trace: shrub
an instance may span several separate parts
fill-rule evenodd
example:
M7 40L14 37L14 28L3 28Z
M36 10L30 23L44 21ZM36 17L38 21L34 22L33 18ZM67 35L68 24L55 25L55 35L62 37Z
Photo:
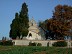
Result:
M0 41L0 45L3 45L2 41L1 43Z
M6 41L4 41L0 42L0 45L9 46L9 45L13 45L12 41L10 40Z
M10 40L9 40L5 42L5 45L13 45L12 41Z
M29 42L29 46L36 46L36 43L34 42L35 43Z
M67 42L63 41L57 41L59 42L55 42L53 45L53 46L58 47L63 47L67 46Z
M42 44L40 43L38 43L37 46L42 46Z
M32 42L32 46L36 46L36 45L35 41L33 44Z

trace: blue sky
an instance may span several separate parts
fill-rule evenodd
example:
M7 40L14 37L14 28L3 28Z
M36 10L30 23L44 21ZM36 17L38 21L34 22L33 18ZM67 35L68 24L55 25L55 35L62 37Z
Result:
M22 3L26 2L28 6L29 12L28 12L30 20L32 17L34 17L34 19L38 22L40 20L45 21L43 20L48 19L52 17L52 11L55 9L53 8L59 4L64 5L65 4L71 6L72 6L72 0L0 0L0 38L1 40L3 36L9 37L10 23L11 25L12 21L14 18L16 12L20 12Z

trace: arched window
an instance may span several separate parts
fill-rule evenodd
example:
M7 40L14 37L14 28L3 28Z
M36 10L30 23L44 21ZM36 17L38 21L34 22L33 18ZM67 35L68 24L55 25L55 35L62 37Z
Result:
M33 34L29 33L29 37L32 37L32 35Z

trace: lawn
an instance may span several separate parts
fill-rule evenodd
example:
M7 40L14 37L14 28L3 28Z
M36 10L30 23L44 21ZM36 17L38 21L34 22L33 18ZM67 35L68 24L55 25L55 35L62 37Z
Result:
M72 54L71 49L72 48L62 48L50 47L46 47L34 46L0 46L0 54Z

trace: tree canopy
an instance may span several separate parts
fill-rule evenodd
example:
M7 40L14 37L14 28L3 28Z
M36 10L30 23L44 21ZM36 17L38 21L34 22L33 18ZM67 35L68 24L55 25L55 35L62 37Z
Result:
M56 39L63 39L64 36L70 36L70 28L71 28L70 24L72 17L72 7L71 6L63 5L64 6L60 5L57 5L55 8L54 12L53 13L53 17L52 18L48 20L47 27L47 29L52 31L56 37Z
M72 34L70 31L70 28L72 31L72 24L71 26L72 22L71 24L72 20L72 7L67 5L57 5L54 10L53 13L53 14L52 18L46 20L42 22L39 22L39 26L40 26L46 30L45 32L46 34L46 40L49 36L51 39L56 39L61 40L59 39L64 39L64 36L71 36ZM48 31L48 32L47 33L47 31Z

